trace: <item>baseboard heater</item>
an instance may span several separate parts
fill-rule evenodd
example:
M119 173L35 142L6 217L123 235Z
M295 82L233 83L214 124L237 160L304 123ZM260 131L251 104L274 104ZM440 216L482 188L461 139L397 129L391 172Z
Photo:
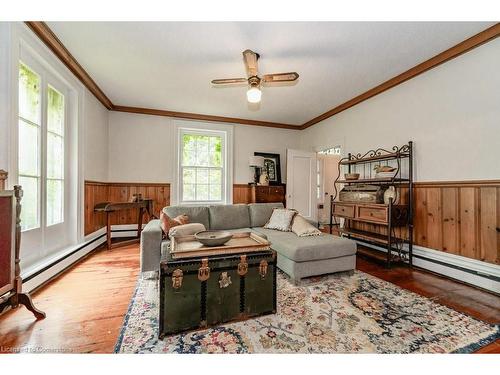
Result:
M101 229L89 235L90 236L94 235L96 236L66 251L64 251L43 263L39 267L32 269L21 275L23 279L23 291L30 292L40 288L48 282L64 272L83 258L87 256L102 245L106 243L106 234L103 227ZM111 232L112 238L125 237L133 237L137 235L137 229L129 228L129 225L117 225Z
M413 248L413 265L418 268L433 272L461 282L472 286L481 288L500 296L500 266L452 254L445 253L436 250L414 245ZM356 242L373 249L387 254L387 249L368 241L355 239ZM397 254L397 249L393 248L392 251ZM407 249L403 249L402 252L407 254Z

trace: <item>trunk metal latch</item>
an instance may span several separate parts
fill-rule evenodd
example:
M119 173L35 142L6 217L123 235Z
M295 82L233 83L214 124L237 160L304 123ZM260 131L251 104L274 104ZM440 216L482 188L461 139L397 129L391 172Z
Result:
M240 276L243 276L247 274L248 270L248 264L246 259L246 255L241 255L240 259L240 263L238 265L237 271Z
M198 270L198 279L201 281L205 281L209 279L210 275L210 267L208 267L208 258L205 258L201 260L201 266Z
M220 275L219 280L219 284L220 288L225 288L232 284L231 278L228 274L228 272L222 272Z
M173 289L179 289L182 285L183 275L183 271L180 269L175 269L172 274L172 285Z
M266 260L262 260L259 265L259 273L262 279L264 279L267 273L268 265L267 261Z

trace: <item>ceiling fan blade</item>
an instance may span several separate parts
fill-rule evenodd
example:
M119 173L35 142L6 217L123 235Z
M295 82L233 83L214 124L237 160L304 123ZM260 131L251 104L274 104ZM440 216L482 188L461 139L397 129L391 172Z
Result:
M247 84L248 83L248 79L246 78L233 78L229 79L215 79L210 82L213 84L226 84L243 83Z
M280 82L286 82L298 80L299 74L295 72L287 72L289 73L284 73L268 74L264 75L262 79L265 83Z
M253 76L257 76L258 72L257 59L258 61L259 56L258 54L252 51L247 49L247 50L243 51L243 55L244 61L246 67L247 73L249 77Z

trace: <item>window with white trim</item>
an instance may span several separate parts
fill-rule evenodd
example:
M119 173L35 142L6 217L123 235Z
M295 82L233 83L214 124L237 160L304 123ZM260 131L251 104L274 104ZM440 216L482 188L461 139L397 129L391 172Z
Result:
M65 96L51 84L47 78L43 79L41 74L20 60L19 70L18 155L18 180L23 190L21 217L21 225L23 231L56 225L64 222L65 180L65 170L64 166L65 154Z
M193 129L182 129L179 133L179 199L180 203L188 204L211 203L224 203L226 200L226 167L227 163L226 156L226 132L220 131Z

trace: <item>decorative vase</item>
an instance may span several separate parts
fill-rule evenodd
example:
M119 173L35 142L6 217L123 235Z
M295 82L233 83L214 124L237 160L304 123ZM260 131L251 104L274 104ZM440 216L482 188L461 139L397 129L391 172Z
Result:
M264 186L268 186L269 184L269 177L267 173L267 171L262 171L262 172L259 179L259 185Z
M389 201L392 197L393 204L394 204L396 200L397 194L396 190L394 186L389 186L387 190L384 193L384 202L385 204L389 204Z

